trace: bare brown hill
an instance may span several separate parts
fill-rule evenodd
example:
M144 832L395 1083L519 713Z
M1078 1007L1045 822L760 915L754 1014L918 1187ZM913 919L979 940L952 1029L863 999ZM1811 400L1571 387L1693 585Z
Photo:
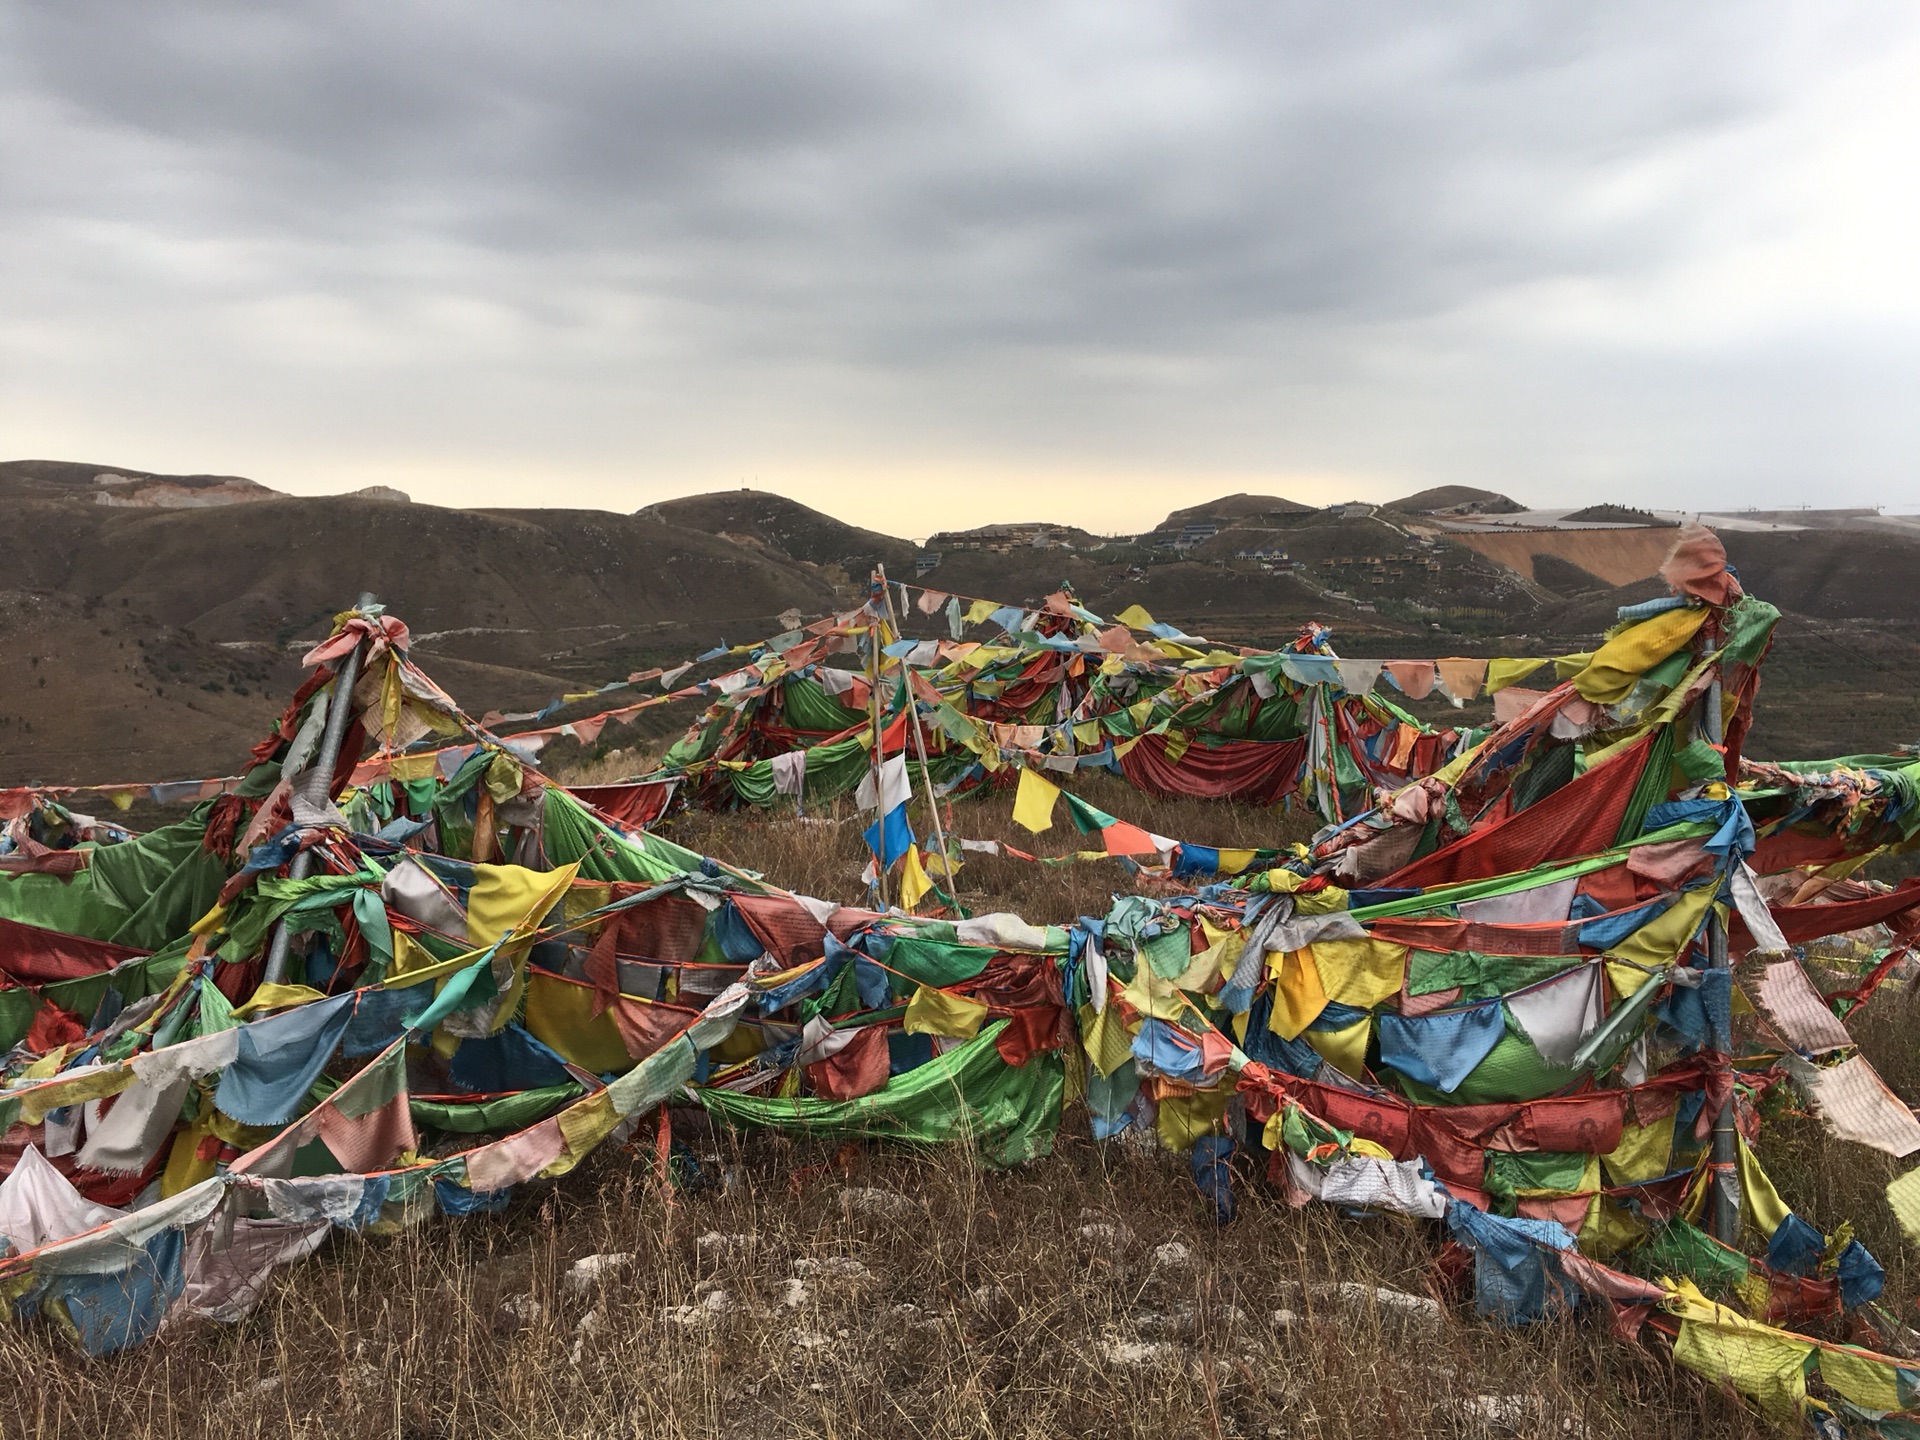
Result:
M1312 514L1316 508L1283 497L1251 494L1243 492L1217 498L1211 501L1171 512L1155 529L1159 532L1181 529L1190 524L1205 522L1225 523L1244 519L1274 516Z
M785 497L767 492L746 489L684 497L647 506L637 513L637 518L658 520L666 524L763 546L786 558L817 566L838 565L850 576L859 577L878 562L897 570L911 563L916 548L908 541L854 526Z
M515 657L551 648L553 637L587 626L627 627L676 621L774 615L793 605L815 613L832 607L833 589L814 573L710 534L653 520L594 511L463 511L344 497L284 498L195 512L95 509L56 502L21 502L0 544L0 571L21 585L132 608L215 640L287 639L306 632L366 588L373 590L421 631L529 634L526 643L496 642L491 652Z
M1674 539L1672 528L1624 528L1603 530L1577 530L1453 531L1449 538L1521 574L1532 576L1535 555L1553 555L1613 585L1625 585L1657 573Z
M230 504L269 498L279 493L244 477L205 474L172 475L80 462L24 460L0 463L0 499L27 497L66 499L109 506L188 508Z
M706 649L720 637L752 638L778 628L773 617L795 608L811 617L834 609L840 598L819 567L663 520L588 511L461 511L351 497L271 498L212 509L136 509L42 496L13 499L0 534L0 677L4 778L77 779L154 766L154 779L239 759L271 709L256 698L263 688L277 704L298 679L288 651L324 633L330 616L367 589L412 625L422 660L477 709L541 703L557 692Z
M1521 512L1525 507L1505 495L1468 486L1451 485L1431 488L1387 503L1386 508L1409 514L1508 514Z
M1920 618L1920 535L1861 527L1780 533L1720 531L1731 561L1748 589L1791 611L1831 619L1879 619L1911 622Z

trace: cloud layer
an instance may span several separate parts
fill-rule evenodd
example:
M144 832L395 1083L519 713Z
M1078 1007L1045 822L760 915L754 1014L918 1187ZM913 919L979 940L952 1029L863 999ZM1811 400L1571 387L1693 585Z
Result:
M975 512L1125 529L1227 488L1374 499L1435 483L1483 484L1534 501L1718 504L1920 502L1920 283L1917 279L1920 21L1901 7L1463 5L1064 4L1044 6L196 5L7 6L0 27L0 429L12 454L241 474L308 492L390 482L441 503L636 506L670 494L749 482L915 535Z

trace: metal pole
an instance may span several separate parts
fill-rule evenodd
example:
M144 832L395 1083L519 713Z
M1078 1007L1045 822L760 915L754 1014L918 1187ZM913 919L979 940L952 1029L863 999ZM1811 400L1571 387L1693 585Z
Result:
M327 719L318 750L306 774L310 777L303 788L307 798L317 804L331 797L331 782L351 713L351 693L357 681L368 639L364 638L343 658L332 683ZM264 968L263 983L283 983L289 960L291 933L284 918L276 925ZM306 879L315 863L311 847L297 852L289 867L289 879ZM375 607L375 596L365 591L356 603L355 611L365 612Z
M876 820L884 841L884 811L881 807L881 772L882 768L879 681L879 617L872 607L870 593L868 605L869 623L867 631L870 695L869 699L871 746L870 761ZM880 853L874 853L877 893L883 910L888 904L887 870Z
M1741 1223L1739 1190L1737 1184L1738 1141L1733 1098L1730 1087L1727 1100L1712 1124L1712 1221L1715 1237L1729 1245L1737 1245ZM1704 700L1703 731L1706 739L1716 746L1721 745L1723 725L1721 679L1716 672ZM1717 911L1710 908L1707 926L1708 957L1710 969L1727 970L1730 964L1726 929ZM1731 1056L1722 1056L1723 1072L1731 1078Z
M936 799L932 786L924 737L911 682L912 677L906 661L902 659L901 666L915 747L922 770L923 787L932 826L942 860L942 871L948 885L952 888L951 861ZM894 611L890 590L883 590L887 597L888 614L897 635L901 632L900 620ZM877 567L884 587L886 583L884 566Z

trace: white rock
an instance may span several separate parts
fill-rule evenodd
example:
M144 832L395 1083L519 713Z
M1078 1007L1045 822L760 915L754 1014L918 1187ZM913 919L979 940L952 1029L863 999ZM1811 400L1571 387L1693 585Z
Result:
M1302 1317L1295 1311L1284 1307L1273 1312L1271 1316L1271 1322L1275 1328L1285 1330L1301 1323Z
M1111 1363L1127 1366L1152 1366L1183 1363L1185 1357L1183 1348L1177 1344L1161 1341L1135 1341L1109 1337L1100 1342L1100 1352Z
M1166 1242L1154 1248L1150 1255L1155 1268L1175 1268L1190 1265L1192 1260L1192 1251L1183 1243L1176 1240Z
M583 1359L587 1340L604 1328L604 1318L598 1310L587 1312L576 1325L574 1332L575 1340L570 1353L570 1364L579 1365Z
M987 1283L974 1287L969 1293L969 1300L977 1308L987 1308L1007 1301L1009 1297L1004 1288L996 1284Z
M510 1296L501 1303L499 1313L502 1319L519 1326L530 1326L539 1322L544 1315L544 1306L530 1293L521 1292Z
M696 1241L697 1252L703 1257L715 1258L748 1252L754 1248L757 1242L755 1236L744 1234L731 1234L714 1231L699 1236Z
M896 1220L910 1219L918 1215L918 1207L905 1196L878 1188L848 1186L839 1191L842 1208L850 1214L862 1214Z
M1349 1306L1360 1307L1373 1303L1381 1309L1434 1325L1444 1325L1446 1317L1443 1307L1431 1297L1419 1296L1383 1287L1373 1287L1357 1282L1340 1282L1336 1284L1321 1284L1308 1286L1308 1293L1318 1298L1330 1298Z
M783 1308L793 1309L803 1307L811 1302L811 1291L804 1281L796 1278L790 1278L780 1282L781 1292L779 1303Z
M1192 1320L1192 1307L1188 1305L1177 1306L1171 1313L1148 1311L1136 1312L1131 1318L1134 1328L1146 1335L1176 1332Z
M1586 1435L1586 1426L1574 1417L1562 1417L1555 1421L1545 1397L1531 1394L1494 1395L1482 1394L1459 1401L1459 1410L1476 1426L1490 1432L1534 1436L1554 1434L1577 1437Z
M871 1271L861 1262L851 1257L834 1255L819 1257L802 1257L794 1261L793 1268L795 1275L799 1277L844 1280L862 1280L871 1278Z
M909 1302L904 1302L891 1306L887 1314L898 1324L910 1330L939 1330L941 1322L936 1318L928 1315L919 1305Z
M584 1296L616 1274L633 1265L637 1258L632 1252L591 1254L575 1261L563 1277L563 1289L569 1296L577 1298Z
M1079 1239L1092 1247L1100 1249L1116 1249L1132 1241L1132 1233L1126 1225L1104 1220L1094 1220L1079 1226L1076 1233Z
M789 1332L789 1343L792 1348L802 1350L812 1350L827 1347L832 1343L828 1337L815 1331L805 1330L796 1327Z

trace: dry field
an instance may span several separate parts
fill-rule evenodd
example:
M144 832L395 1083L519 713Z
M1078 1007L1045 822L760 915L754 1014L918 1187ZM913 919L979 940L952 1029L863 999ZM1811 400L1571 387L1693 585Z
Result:
M1179 1158L1087 1141L1084 1121L1071 1108L1055 1156L1011 1173L987 1172L963 1152L825 1146L711 1132L697 1110L675 1117L694 1164L660 1177L651 1140L602 1153L566 1181L526 1189L504 1215L431 1219L395 1234L334 1240L318 1257L281 1274L258 1311L239 1326L183 1328L134 1353L89 1363L45 1327L0 1329L0 1382L12 1397L0 1429L8 1437L513 1437L1198 1436L1512 1435L1550 1437L1735 1437L1767 1433L1766 1423L1669 1361L1659 1340L1627 1345L1590 1318L1505 1330L1473 1318L1469 1283L1443 1281L1434 1264L1443 1237L1432 1223L1291 1209L1257 1176L1238 1177L1239 1219L1216 1228ZM1877 1155L1828 1142L1810 1119L1774 1114L1760 1149L1789 1203L1827 1230L1849 1217L1888 1269L1887 1306L1910 1321L1918 1275L1879 1194L1895 1166ZM859 820L831 812L806 822L749 815L681 817L667 827L675 838L810 893L858 901ZM1054 867L983 858L961 871L965 902L1055 923L1100 908L1127 880L1117 861ZM1156 801L1117 785L1081 791L1113 813L1163 833L1218 845L1278 844L1304 836L1304 820L1222 804ZM1854 1026L1876 1066L1905 1095L1920 1082L1906 994L1884 993ZM1086 843L1063 821L1041 838L1011 828L1005 796L953 803L956 833L1058 855Z

